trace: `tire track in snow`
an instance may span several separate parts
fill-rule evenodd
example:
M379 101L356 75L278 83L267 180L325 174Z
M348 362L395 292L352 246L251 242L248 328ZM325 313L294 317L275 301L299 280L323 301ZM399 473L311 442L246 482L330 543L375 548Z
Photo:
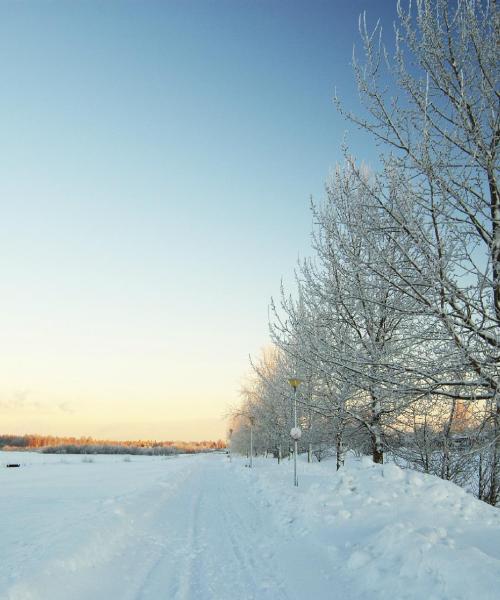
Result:
M221 462L200 461L200 467L164 508L157 521L157 531L165 535L165 542L162 546L162 556L158 557L145 576L133 600L156 600L163 598L172 600L286 600L290 597L284 591L283 579L279 577L270 546L262 541L262 522L259 508L241 494L241 488L235 488L231 474L221 467Z
M283 578L279 576L280 569L276 563L274 553L269 544L263 540L263 532L270 530L262 522L260 509L251 502L248 496L243 497L234 493L234 480L229 478L229 473L224 469L222 478L209 477L209 481L217 481L218 485L212 484L210 498L216 500L212 509L212 523L218 515L218 529L221 536L229 542L231 552L227 559L228 566L232 566L230 574L233 586L238 583L240 588L240 598L262 600L288 600ZM221 472L220 464L211 466ZM236 573L240 577L235 580Z
M192 506L190 511L189 526L184 556L183 566L179 571L179 579L175 582L172 596L173 600L184 600L192 598L199 598L204 597L196 594L197 588L201 587L200 584L200 561L202 553L199 547L199 518L202 493L200 490L193 499Z

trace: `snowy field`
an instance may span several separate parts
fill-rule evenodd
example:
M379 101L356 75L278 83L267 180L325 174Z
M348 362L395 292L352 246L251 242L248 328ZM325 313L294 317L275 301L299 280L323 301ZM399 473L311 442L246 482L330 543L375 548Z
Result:
M351 600L391 599L448 600L498 600L500 596L500 510L485 505L452 484L391 465L377 466L368 460L352 461L337 475L333 463L299 464L300 488L293 488L292 462L279 465L272 459L256 459L252 470L244 467L246 461L217 454L167 458L108 456L85 457L28 453L0 453L0 599L5 600L241 600L328 599ZM2 468L9 461L23 463L20 469Z

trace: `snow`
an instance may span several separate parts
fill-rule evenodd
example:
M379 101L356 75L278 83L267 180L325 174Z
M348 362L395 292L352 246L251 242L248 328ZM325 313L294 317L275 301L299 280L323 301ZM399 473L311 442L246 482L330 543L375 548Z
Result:
M497 600L500 587L500 511L480 502L454 484L391 465L375 465L368 459L349 459L344 469L336 473L334 461L310 464L299 460L299 488L293 487L293 462L255 458L253 469L245 468L245 460L220 454L171 457L145 457L58 455L27 453L0 453L0 599L5 600L100 599L147 600L342 599ZM6 463L21 462L21 468L2 468Z

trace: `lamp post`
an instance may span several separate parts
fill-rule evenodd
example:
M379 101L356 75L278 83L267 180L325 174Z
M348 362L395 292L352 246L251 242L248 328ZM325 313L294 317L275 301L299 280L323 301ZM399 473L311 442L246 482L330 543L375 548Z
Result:
M250 451L249 464L249 468L253 468L253 429L255 418L252 416L249 417L250 425Z
M303 381L295 377L288 380L293 390L293 396L294 402L293 406L294 410L294 426L290 432L291 437L294 441L294 486L298 487L297 464L298 441L301 437L301 429L297 425L297 401L296 397L297 389L302 382Z

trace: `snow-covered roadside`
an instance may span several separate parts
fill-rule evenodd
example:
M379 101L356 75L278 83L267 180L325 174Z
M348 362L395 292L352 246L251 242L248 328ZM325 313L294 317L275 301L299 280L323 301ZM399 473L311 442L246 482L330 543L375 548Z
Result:
M336 473L334 461L318 464L299 463L300 487L294 490L290 462L278 466L275 461L260 459L254 461L254 469L240 469L238 462L233 467L265 509L273 512L276 523L282 531L309 544L313 541L329 556L332 572L349 585L353 596L373 599L458 600L497 600L500 596L500 510L484 504L454 484L409 470L403 470L393 464L375 465L368 457L358 461L352 458L344 469Z
M293 487L293 463L286 461L279 465L272 459L254 459L254 469L244 468L245 460L234 457L231 463L224 455L184 456L172 458L150 457L92 456L93 463L81 456L0 453L0 600L162 600L290 600L294 599L383 600L497 600L500 587L500 510L485 505L452 484L391 465L377 466L369 460L350 460L346 468L336 474L334 462L299 464L299 488ZM4 469L5 462L22 462L22 469Z
M112 562L123 561L123 572L118 575L126 581L128 574L125 569L136 566L141 575L140 545L148 551L162 543L162 536L154 531L157 514L197 468L193 457L127 457L116 455L54 455L25 452L0 452L0 600L45 600L86 598L91 578L96 578L93 586L103 594L94 597L111 599L123 583L115 579L116 571L107 579L102 573ZM8 462L21 463L21 469L2 468Z

